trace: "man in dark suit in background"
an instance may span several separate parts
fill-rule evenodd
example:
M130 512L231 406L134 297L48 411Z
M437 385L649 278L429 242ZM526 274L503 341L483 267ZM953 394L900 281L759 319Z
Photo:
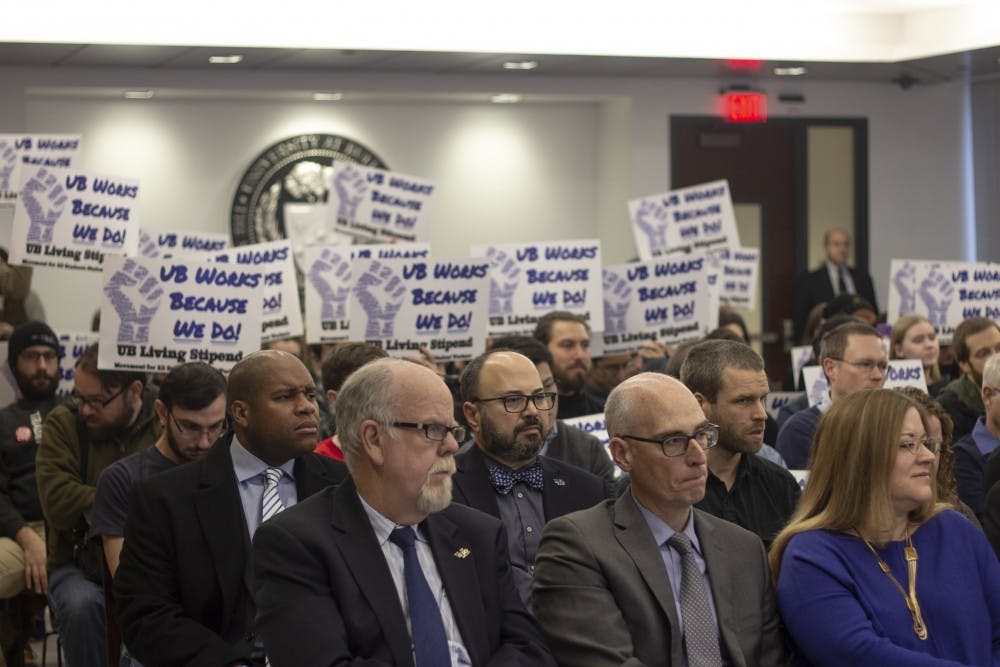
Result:
M847 265L850 252L851 240L849 232L842 228L833 228L824 233L824 247L826 258L824 264L815 270L800 276L796 282L795 303L795 343L800 344L808 316L813 307L820 303L827 303L837 296L844 294L855 294L865 299L874 309L876 316L878 315L878 305L872 279L868 273Z
M528 601L537 546L545 523L553 518L598 504L608 496L605 480L582 469L538 454L548 429L541 414L553 412L555 405L555 392L544 388L537 369L530 359L516 352L499 350L489 352L471 361L463 371L460 390L465 418L473 433L476 445L456 456L457 471L454 477L454 500L500 518L506 529L512 567L522 600Z
M451 394L441 378L426 368L396 358L370 362L350 376L338 393L336 412L339 439L352 478L292 508L261 527L254 540L255 594L258 612L257 625L272 666L285 667L350 664L437 667L450 665L543 667L555 664L533 621L518 598L507 559L507 544L501 522L474 510L451 503L454 454L466 429L455 424Z
M762 667L787 664L765 554L760 538L747 530L691 507L704 496L707 471L706 451L717 443L719 429L708 421L692 393L675 379L657 373L641 373L623 382L610 393L605 410L614 461L631 477L631 489L615 500L553 520L545 529L536 564L532 606L552 651L561 665L675 667L680 665Z
M180 665L209 667L264 664L263 649L253 630L254 609L250 584L250 540L262 521L347 476L344 464L312 453L317 439L319 418L315 385L305 366L291 354L270 349L249 355L234 367L228 379L227 398L234 435L221 440L200 460L168 471L138 484L133 493L125 530L125 542L115 582L120 624L128 650L143 664L161 666Z

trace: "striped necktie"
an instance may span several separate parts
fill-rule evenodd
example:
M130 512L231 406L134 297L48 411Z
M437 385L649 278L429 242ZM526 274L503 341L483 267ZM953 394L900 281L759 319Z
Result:
M265 522L285 509L285 507L278 493L278 484L284 472L279 468L273 467L269 467L264 471L265 481L261 502L261 523Z

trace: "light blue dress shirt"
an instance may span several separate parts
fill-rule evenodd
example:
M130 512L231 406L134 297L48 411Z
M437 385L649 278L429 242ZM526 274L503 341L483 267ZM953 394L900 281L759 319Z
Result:
M231 444L230 450L249 535L251 540L261 522L261 504L265 482L264 471L271 466L248 451L234 434ZM278 493L286 510L297 503L297 491L293 472L295 459L291 459L280 466L283 473L278 485Z

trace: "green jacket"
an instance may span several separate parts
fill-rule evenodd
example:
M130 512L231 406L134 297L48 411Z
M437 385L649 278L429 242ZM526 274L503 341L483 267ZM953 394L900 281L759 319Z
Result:
M46 417L36 459L36 475L40 502L47 525L48 566L50 570L73 561L74 531L91 511L94 501L97 481L102 471L117 460L148 447L157 440L161 432L161 426L152 408L153 394L146 391L138 419L128 431L113 434L104 441L89 440L88 467L85 479L81 479L79 437L76 411L66 406L55 407Z

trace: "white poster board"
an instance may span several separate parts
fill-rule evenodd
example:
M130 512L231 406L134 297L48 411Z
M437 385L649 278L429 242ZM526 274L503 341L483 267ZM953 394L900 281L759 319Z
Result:
M139 255L151 258L169 258L173 256L201 252L216 252L224 250L229 246L229 236L224 233L202 232L164 232L144 229L140 231L139 250Z
M426 347L439 362L473 358L485 350L489 289L489 263L483 259L440 259L420 260L367 258L353 260L351 268L353 282L348 309L350 313L349 340L372 342L382 347L392 356L402 357L418 354L421 347Z
M605 419L603 412L579 417L562 420L565 423L576 427L585 432L598 438L598 439L604 447L609 459L613 460L609 449L610 437L607 431ZM622 473L621 469L614 463L613 468L615 478L619 477Z
M883 387L887 389L895 389L905 387L914 387L927 394L928 390L922 360L918 359L897 359L889 362L885 380Z
M89 346L99 341L99 334L95 332L59 332L60 358L59 364L60 372L60 378L57 395L64 398L69 396L74 388L74 379L76 363Z
M587 321L591 331L598 332L604 330L604 308L602 300L601 246L598 239L587 239L515 244L475 245L470 248L470 256L486 257L490 263L489 334L496 335L531 333L540 317L554 310L564 310L580 315Z
M671 344L700 337L717 326L718 318L718 307L713 305L708 282L709 276L704 255L694 254L650 261L608 266L603 270L604 324L604 354L631 351L641 346L644 340L657 340Z
M38 167L62 169L69 169L77 167L81 138L78 134L0 134L0 204L15 202L20 184L25 178L24 173Z
M432 204L436 186L428 180L413 176L341 161L334 161L332 181L328 199L329 214L335 222L334 230L361 239L371 240L428 241Z
M756 305L755 300L759 269L760 250L756 248L724 248L706 253L712 273L709 281L715 288L720 302L735 308L753 310Z
M106 257L115 254L132 256L138 253L140 186L135 180L43 167L33 167L23 171L24 179L20 185L14 215L10 249L10 263L82 270L101 271Z
M192 260L170 259L129 258L113 255L106 262L102 292L99 367L103 369L166 372L178 364L190 361L203 361L226 371L242 358L260 348L261 300L252 285L259 279L257 272L235 265L229 267Z
M734 248L740 247L734 210L727 181L720 180L629 200L628 208L639 259L645 261L664 255L725 247Z

